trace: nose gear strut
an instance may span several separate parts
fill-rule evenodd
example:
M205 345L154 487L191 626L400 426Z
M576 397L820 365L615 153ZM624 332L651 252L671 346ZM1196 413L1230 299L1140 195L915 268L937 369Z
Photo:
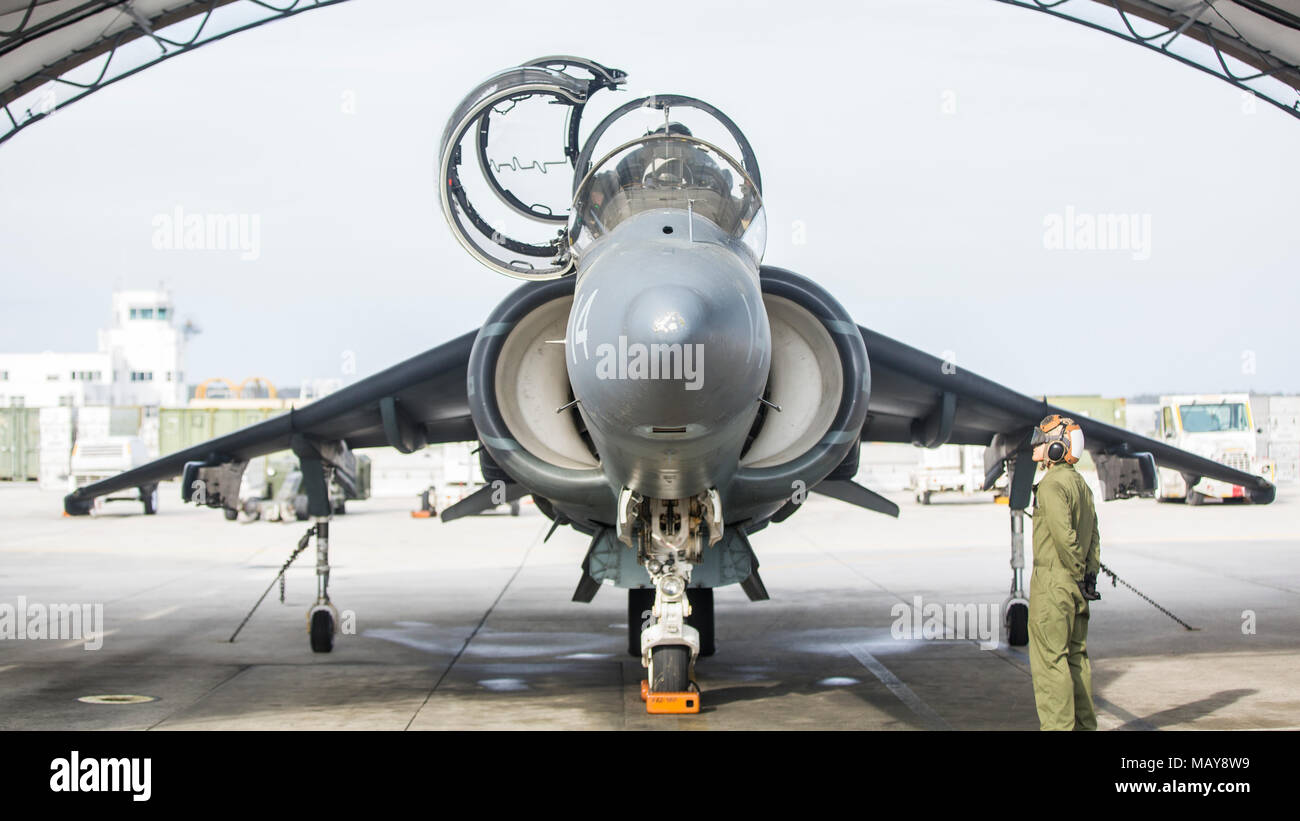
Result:
M655 594L649 621L640 634L641 664L647 668L647 679L642 682L642 694L649 713L698 713L700 704L699 688L694 679L694 664L701 651L700 632L686 621L692 612L688 591L694 566L700 562L704 549L721 539L722 529L720 504L716 490L684 499L647 499L625 489L620 498L619 537L634 547L654 586Z

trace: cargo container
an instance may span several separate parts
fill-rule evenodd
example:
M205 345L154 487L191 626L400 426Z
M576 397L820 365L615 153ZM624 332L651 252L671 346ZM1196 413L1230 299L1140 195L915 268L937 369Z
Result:
M26 481L35 480L39 478L41 429L39 408L9 407L0 409L0 480L13 481Z

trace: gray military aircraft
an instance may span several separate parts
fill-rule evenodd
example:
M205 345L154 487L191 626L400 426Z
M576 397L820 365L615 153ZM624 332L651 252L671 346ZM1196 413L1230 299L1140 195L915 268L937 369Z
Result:
M639 98L615 109L580 142L580 116L593 94L625 83L625 73L574 57L548 57L499 73L476 87L451 115L438 153L442 210L458 240L473 257L496 272L528 281L498 304L481 327L311 404L83 488L64 499L68 514L87 514L96 496L183 476L183 499L225 509L237 505L240 477L249 458L288 448L299 457L317 544L318 598L310 617L313 650L329 651L335 627L328 591L329 475L352 464L354 449L389 446L408 453L431 443L477 440L487 487L441 514L445 521L530 494L543 514L592 538L572 599L589 603L603 582L629 590L629 648L648 667L651 692L685 692L696 657L714 652L713 588L738 583L752 601L768 598L750 537L796 513L810 491L895 517L898 506L854 481L862 442L909 442L929 449L948 443L985 445L986 488L1009 474L1013 579L1004 614L1012 644L1025 644L1027 613L1023 584L1023 509L1029 504L1034 470L1028 442L1036 422L1052 413L1072 415L858 325L833 296L809 278L763 263L766 227L759 167L747 138L725 114L702 100L673 94ZM1177 470L1193 485L1204 476L1241 485L1250 502L1270 503L1276 490L1266 479L1086 417L1075 415L1096 464L1105 500L1153 495L1157 465ZM562 203L530 203L502 180L522 164L490 155L511 113L540 101L562 114L563 163L534 163L532 169L566 186ZM532 227L544 237L529 240L500 227L507 218Z

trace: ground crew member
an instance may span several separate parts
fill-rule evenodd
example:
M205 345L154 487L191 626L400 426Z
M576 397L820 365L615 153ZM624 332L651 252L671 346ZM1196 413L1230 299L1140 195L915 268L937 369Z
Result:
M1032 436L1033 458L1046 472L1037 485L1032 523L1034 564L1031 578L1028 628L1031 671L1036 705L1042 730L1096 730L1097 724L1091 693L1091 671L1086 645L1089 620L1089 601L1097 600L1096 579L1099 568L1099 538L1092 492L1073 465L1084 451L1082 432L1072 419L1052 414L1041 421Z

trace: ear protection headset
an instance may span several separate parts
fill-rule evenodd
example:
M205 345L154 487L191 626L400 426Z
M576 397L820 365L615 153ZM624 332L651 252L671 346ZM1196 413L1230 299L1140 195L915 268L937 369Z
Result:
M1031 447L1036 447L1040 444L1047 443L1046 460L1052 463L1065 462L1069 464L1076 464L1084 450L1084 440L1080 426L1071 419L1057 414L1053 414L1043 419L1035 429L1031 441Z

